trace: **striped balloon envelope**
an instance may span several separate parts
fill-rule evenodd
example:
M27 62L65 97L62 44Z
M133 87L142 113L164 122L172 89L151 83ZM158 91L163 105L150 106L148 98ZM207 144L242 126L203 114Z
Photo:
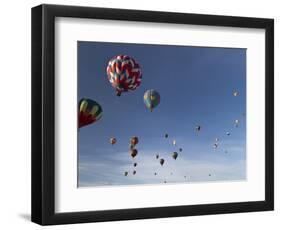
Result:
M111 84L115 89L116 91L116 95L119 96L124 92L131 91L135 90L141 83L142 75L141 69L139 64L132 58L127 55L120 55L113 57L109 62L107 68L107 73L108 79Z

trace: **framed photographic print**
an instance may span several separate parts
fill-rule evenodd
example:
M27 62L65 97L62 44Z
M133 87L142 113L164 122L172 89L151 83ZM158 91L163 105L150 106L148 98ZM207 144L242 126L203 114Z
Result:
M274 21L268 19L130 10L52 5L40 5L32 9L32 221L44 225L169 217L274 210L274 165L273 161L274 143Z

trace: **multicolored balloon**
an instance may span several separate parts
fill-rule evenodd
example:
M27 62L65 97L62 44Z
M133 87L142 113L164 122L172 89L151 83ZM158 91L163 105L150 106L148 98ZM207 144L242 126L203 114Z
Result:
M156 90L152 89L148 90L147 90L144 95L144 102L147 108L151 111L160 103L160 95Z
M177 152L173 152L172 155L172 157L176 160L178 156L178 153Z
M137 154L138 153L137 149L132 149L131 148L130 153L133 159Z
M79 128L93 123L100 119L102 116L102 107L95 101L90 99L86 99L84 98L80 100L79 105Z
M109 62L107 68L107 73L108 79L111 84L116 90L116 95L121 97L121 93L134 90L141 84L142 74L140 66L135 60L127 55L120 55L113 57Z
M138 137L134 136L132 138L131 136L130 143L132 147L133 145L133 147L138 144L139 140Z
M115 137L111 137L113 138L110 138L110 142L112 146L113 145L116 144L117 140Z

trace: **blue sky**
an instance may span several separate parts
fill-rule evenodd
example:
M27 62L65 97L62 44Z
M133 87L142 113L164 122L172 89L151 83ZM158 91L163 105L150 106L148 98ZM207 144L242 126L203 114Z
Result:
M166 183L179 183L236 180L246 180L246 126L243 114L246 110L246 49L173 46L92 42L78 41L78 101L82 98L89 98L98 102L103 107L103 117L94 124L81 128L78 134L78 186L123 185ZM143 76L141 85L135 91L124 93L119 98L115 94L115 90L108 81L106 71L108 61L114 56L120 54L126 54L134 58L141 66ZM143 94L148 89L154 89L160 93L161 99L160 104L151 112L147 110L143 102ZM129 155L129 143L132 136L139 136L138 154L134 160ZM165 164L160 166L159 161L154 158L156 153L165 159ZM109 137L117 137L117 143L111 147L109 143ZM172 151L177 151L179 155L176 161L171 156ZM219 138L219 145L217 149L212 148L216 138ZM195 131L196 124L203 128L199 133ZM235 127L234 122L236 118L240 120L239 126ZM239 91L239 96L233 97L233 91ZM138 163L137 168L132 167L134 162ZM123 176L125 171L129 172L128 177ZM171 145L175 138L177 146ZM132 175L133 169L137 171L136 175ZM226 132L231 132L230 136L226 136ZM164 138L166 132L170 137ZM180 147L183 151L179 152Z

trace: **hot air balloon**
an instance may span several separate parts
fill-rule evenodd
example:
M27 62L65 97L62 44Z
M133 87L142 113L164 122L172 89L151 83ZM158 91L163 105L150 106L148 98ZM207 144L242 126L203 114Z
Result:
M182 152L182 148L179 148L179 151Z
M131 138L130 142L131 146L136 146L134 145L138 144L139 140L138 141L138 137L135 136Z
M138 153L137 149L131 149L131 152L130 150L131 154L130 152L131 156L134 158L137 154Z
M157 175L156 171L154 174L155 175Z
M134 170L133 173L134 176L136 174L136 170Z
M233 97L234 95L235 97L239 95L239 92L238 91L234 91L233 93Z
M227 132L226 135L229 136L230 136L230 132Z
M151 90L147 90L144 95L144 102L147 108L151 111L160 103L160 96L158 92L153 89L149 89Z
M164 182L165 183L167 183L166 179Z
M172 144L175 146L176 146L176 140L173 140Z
M218 142L219 140L219 138L215 138L215 141Z
M113 146L117 141L118 140L114 137L111 137L113 138L110 138L110 142Z
M90 99L86 99L84 98L80 100L79 105L79 128L93 123L100 119L102 115L102 107L95 101Z
M197 130L195 131L200 131L201 130L201 126L199 125L198 126L197 125L195 129Z
M235 127L238 127L239 123L239 120L237 119L233 122L235 122Z
M160 159L160 162L161 166L164 164L165 160L164 159Z
M111 84L116 90L116 95L119 96L124 92L131 91L135 90L141 83L142 75L141 69L139 64L132 58L127 55L120 55L113 57L109 62L107 68L107 73L108 79Z
M134 163L134 167L138 166L137 165L137 163Z
M214 143L213 147L214 149L218 148L218 143Z
M160 158L159 157L159 154L156 154L156 159Z
M168 138L168 134L164 134L166 135L163 137Z
M126 170L124 173L124 176L127 176L128 174L128 172Z
M173 152L172 155L172 157L176 160L178 156L178 153L177 152Z

